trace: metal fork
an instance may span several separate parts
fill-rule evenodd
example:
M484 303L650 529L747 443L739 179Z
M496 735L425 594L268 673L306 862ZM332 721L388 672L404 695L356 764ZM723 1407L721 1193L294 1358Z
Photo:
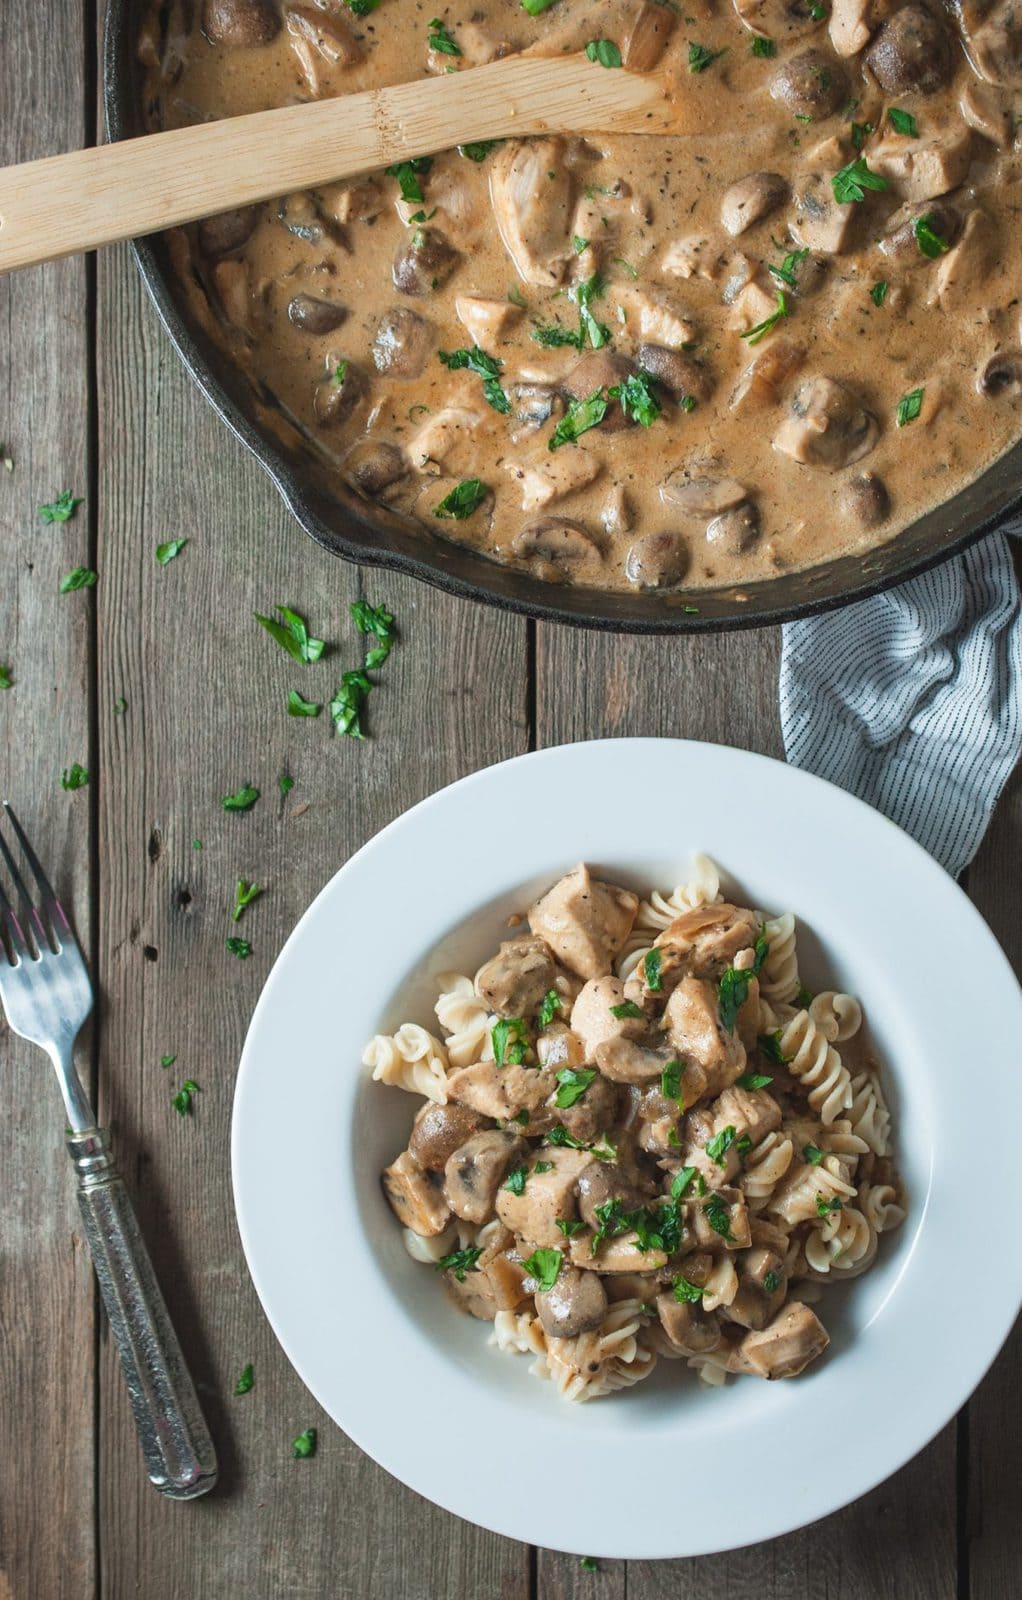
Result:
M175 1499L193 1499L212 1489L218 1476L215 1451L129 1197L109 1149L106 1132L99 1129L72 1059L76 1037L92 1009L93 997L87 969L73 931L11 806L4 800L4 808L38 891L34 900L0 826L0 855L10 877L9 894L0 871L0 1000L12 1031L43 1049L55 1067L67 1114L66 1144L76 1176L81 1218L127 1383L148 1476L160 1492Z

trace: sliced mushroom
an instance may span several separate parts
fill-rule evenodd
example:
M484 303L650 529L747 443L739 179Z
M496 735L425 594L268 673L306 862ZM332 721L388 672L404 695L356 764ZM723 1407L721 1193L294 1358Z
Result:
M731 1303L723 1312L724 1318L751 1330L763 1330L782 1307L787 1291L787 1273L784 1260L780 1255L769 1249L758 1248L742 1253L739 1259L739 1284L738 1291Z
M753 32L772 39L792 39L814 30L819 24L818 8L808 0L732 0L740 20Z
M302 190L283 197L277 204L276 218L292 236L306 243L318 243L322 241L326 226L325 221L312 195Z
M482 1120L479 1114L462 1105L451 1102L443 1105L428 1101L417 1115L409 1140L408 1150L422 1168L435 1172L443 1172L450 1157L480 1129Z
M411 380L420 376L436 344L436 333L433 322L407 307L397 306L385 313L377 327L372 346L373 360L378 371L392 377Z
M817 49L808 49L788 59L772 74L769 86L770 96L794 115L818 120L833 114L848 100L848 79L844 67L835 57Z
M401 247L394 260L392 271L393 282L400 292L416 297L425 297L443 285L453 274L460 259L459 254L440 231L434 228L417 227Z
M787 181L779 174L767 171L760 171L748 175L732 184L725 192L721 202L721 221L726 231L732 236L738 236L783 205L790 193Z
M826 377L817 377L805 381L795 391L789 414L772 439L773 448L797 462L835 470L862 458L874 448L879 437L879 425L876 418L845 385Z
M866 62L883 89L896 94L913 91L928 95L934 93L948 82L952 68L951 48L947 30L934 14L916 3L905 6L884 22L865 55Z
M540 1322L548 1335L559 1338L573 1338L584 1333L594 1331L601 1326L607 1307L607 1296L599 1277L595 1272L585 1271L563 1265L551 1290L536 1292L535 1303Z
M524 558L538 558L557 567L573 567L600 555L592 536L580 524L554 516L536 519L524 525L512 539L512 549L515 555Z
M689 564L689 549L683 536L676 532L665 530L660 532L643 536L633 541L627 553L625 564L625 574L629 582L638 587L656 589L672 587L682 581Z
M369 439L355 446L345 458L344 465L349 481L367 495L375 497L407 474L409 469L404 453L396 444L385 441Z
M1015 0L1001 0L979 26L972 30L964 29L968 54L976 71L990 83L1005 88L1016 87L1022 79L1022 23Z
M703 1310L701 1302L677 1302L672 1290L668 1289L657 1295L656 1304L661 1326L673 1345L680 1351L688 1355L702 1355L717 1349L722 1342L719 1322L716 1313L708 1313ZM684 1276L691 1282L696 1281L688 1276L692 1269L687 1259L683 1264Z
M957 208L945 201L936 200L929 203L913 202L900 207L889 219L879 243L879 249L885 256L903 266L925 265L931 258L924 254L917 240L916 225L924 217L929 228L945 245L952 246L961 231L962 219Z
M259 220L260 208L255 205L224 212L199 222L197 232L199 246L203 254L210 258L226 255L242 248L250 238Z
M606 348L581 354L561 384L564 393L573 399L581 401L601 391L605 392L625 380L634 369L627 358L612 350ZM631 421L619 404L611 404L598 427L602 432L612 432L631 426Z
M212 43L232 48L255 48L272 42L279 32L281 25L280 17L270 0L204 0L202 15L202 30Z
M334 426L349 416L366 395L366 382L360 370L349 361L345 360L338 361L331 358L328 362L326 372L314 389L313 406L317 420L324 425Z
M970 79L963 88L959 101L959 110L968 126L995 145L1003 149L1009 148L1014 137L1015 118L1009 96L995 86Z
M1022 393L1022 350L1015 348L999 352L988 360L978 372L976 386L979 393L988 398L998 399L1006 397L1015 401Z
M310 58L305 52L313 52L330 65L350 66L362 59L362 48L351 25L347 22L345 12L339 8L328 15L316 5L297 5L292 3L287 6L286 17L287 30L295 41L295 50L303 62Z
M303 331L317 336L328 334L338 329L350 314L344 305L305 293L293 296L288 306L288 317L291 323Z
M550 384L532 383L521 383L508 386L506 391L511 402L515 419L529 428L537 428L549 421L560 404L560 400L557 389Z
M873 528L881 525L890 516L890 496L882 479L873 473L864 473L851 478L842 487L839 503L843 514L864 528Z
M705 538L712 551L733 558L745 553L757 540L760 530L759 517L755 507L748 501L721 513L712 519L707 526Z
M444 1193L451 1210L464 1220L481 1224L491 1216L498 1190L513 1159L520 1157L526 1148L518 1134L492 1129L473 1135L450 1156L445 1166Z
M697 401L709 398L713 388L712 376L706 366L689 352L668 349L651 343L639 344L637 355L638 367L679 400L687 396Z
M659 1079L674 1053L670 1048L651 1048L620 1035L603 1041L595 1046L592 1055L601 1072L613 1082L637 1085L647 1084Z
M422 1237L432 1237L442 1233L450 1220L451 1212L438 1178L422 1168L410 1151L406 1149L382 1174L383 1188L388 1201L402 1225Z
M730 401L731 408L759 409L776 404L786 386L803 365L806 353L805 348L791 340L775 335L756 355L743 372Z
M499 953L479 970L475 980L477 992L493 1010L507 1017L531 1018L555 984L557 968L550 950L541 938L527 937L501 943Z
M664 504L695 518L717 514L743 503L748 495L744 485L729 477L712 477L702 474L697 466L692 468L684 467L675 469L660 486L660 498Z
M600 1223L600 1209L610 1202L618 1202L621 1210L627 1212L635 1210L644 1203L644 1196L635 1184L612 1163L594 1161L580 1173L577 1183L577 1206L579 1215L589 1228L598 1231Z

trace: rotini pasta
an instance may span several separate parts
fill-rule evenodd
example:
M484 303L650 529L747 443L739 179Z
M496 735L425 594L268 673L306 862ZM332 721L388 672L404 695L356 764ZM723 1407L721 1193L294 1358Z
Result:
M829 1338L810 1302L872 1265L880 1237L905 1217L898 1176L889 1156L890 1118L874 1068L850 1070L836 1046L859 1034L863 1014L856 998L830 988L802 1007L795 917L767 918L721 900L717 868L697 856L691 882L643 901L577 867L529 909L529 923L472 977L442 973L435 1012L445 1043L414 1021L371 1041L364 1058L376 1079L425 1096L405 1148L383 1174L411 1258L436 1270L460 1308L491 1324L495 1348L532 1358L531 1370L573 1402L602 1398L642 1382L662 1356L715 1387L730 1374L794 1377L825 1350Z

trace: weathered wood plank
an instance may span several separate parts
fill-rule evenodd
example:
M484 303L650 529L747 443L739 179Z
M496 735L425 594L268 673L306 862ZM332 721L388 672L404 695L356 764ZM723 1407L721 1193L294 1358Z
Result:
M603 1563L599 1575L586 1573L575 1559L540 1552L538 1600L655 1600L807 1600L825 1593L829 1600L951 1600L956 1588L954 1430L950 1428L908 1467L865 1499L808 1530L723 1557L654 1563ZM738 634L680 642L612 638L543 627L538 644L538 743L630 734L695 737L782 756L776 686L780 636L773 633Z
M90 791L62 792L59 772L74 761L89 765L88 676L91 594L58 595L59 578L73 566L90 564L90 503L67 525L43 526L35 508L69 488L86 497L88 489L88 324L86 272L80 260L0 280L0 437L15 464L13 474L0 469L0 665L11 668L14 689L0 692L0 790L15 804L57 884L66 895L87 950L90 931ZM0 1016L4 1096L4 1201L0 1216L0 1459L6 1464L0 1504L0 1595L22 1599L90 1596L94 1579L93 1378L95 1326L92 1270L79 1230L70 1172L62 1146L62 1109L50 1067L40 1051L11 1037ZM60 10L60 72L53 68L54 5L0 7L0 163L27 160L79 142L84 119L84 25L80 0L71 0ZM81 1056L88 1074L88 1042Z
M1022 1325L1018 1325L969 1407L969 1492L964 1528L968 1545L968 1593L972 1600L999 1600L1022 1591L1022 1539L1019 1534L1018 1485L1022 1479ZM1022 974L1022 785L1022 769L1008 785L978 857L968 873L969 894L992 927L1018 973ZM1004 1047L1018 1049L1007 1039Z
M371 703L372 742L336 741L326 722L287 717L288 689L324 701L362 651L346 610L359 591L360 574L319 551L290 523L269 484L188 383L150 313L124 254L100 264L99 386L102 397L101 549L106 601L100 647L103 891L101 935L109 1008L104 1065L105 1105L131 1172L143 1219L222 1452L223 1486L192 1508L162 1503L143 1480L123 1391L109 1354L101 1367L103 1593L121 1600L143 1574L147 1600L208 1594L381 1597L483 1594L526 1600L528 1552L433 1509L371 1464L319 1412L277 1348L248 1280L232 1217L227 1141L235 1067L252 1007L277 949L316 891L357 846L396 813L458 775L526 747L525 626L376 572L365 576L366 595L393 608L402 634ZM317 667L297 667L251 619L279 601L295 605L338 650ZM237 930L228 921L238 876L267 886ZM249 815L224 815L218 798L250 781L263 791ZM316 1459L294 1462L289 1441L310 1423L321 1429ZM190 1117L175 1114L170 1095L188 1075L202 1086ZM191 538L185 553L165 569L154 561L155 544L175 534ZM252 941L252 958L239 963L223 947L232 930ZM233 1383L248 1360L256 1367L253 1392L234 1399ZM286 768L296 788L282 801L276 782ZM123 717L112 712L119 694L129 702Z

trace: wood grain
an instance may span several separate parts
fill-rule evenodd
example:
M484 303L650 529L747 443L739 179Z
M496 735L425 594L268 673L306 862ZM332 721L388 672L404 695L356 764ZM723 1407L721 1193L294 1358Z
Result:
M90 791L62 792L60 770L76 760L90 766L89 653L93 596L88 590L63 597L57 591L63 572L90 562L91 499L66 525L43 526L35 508L69 488L88 497L88 368L87 287L84 266L78 262L0 282L0 437L15 465L12 474L0 468L0 664L11 668L14 689L0 692L0 789L11 798L60 891L66 895L86 951L90 943ZM0 1211L0 1595L18 1600L76 1600L92 1592L95 1570L93 1453L95 1301L91 1265L79 1231L70 1173L62 1145L62 1108L51 1068L41 1052L11 1036L0 1014L0 1044L4 1105L3 1205ZM54 6L0 7L0 161L19 161L81 136L84 87L83 17L79 0L68 0L62 14L69 46L62 54L59 95L43 90L52 80Z
M953 1426L894 1478L857 1503L810 1528L771 1542L722 1556L658 1563L603 1563L597 1576L583 1570L577 1560L540 1551L538 1600L702 1600L817 1600L952 1600L956 1592L956 1458ZM778 635L774 631L677 641L626 639L541 627L537 651L537 730L540 745L580 738L637 734L688 737L741 746L770 755L783 755L777 708ZM679 1478L677 1516L684 1516L684 1495ZM663 1497L655 1496L656 1514L667 1514ZM699 848L699 841L680 841L681 849Z
M103 870L101 941L108 1007L103 1101L222 1454L222 1489L186 1509L160 1500L144 1481L116 1363L108 1350L101 1366L103 1594L122 1600L143 1573L147 1600L211 1594L428 1597L476 1592L526 1600L528 1553L429 1506L368 1462L315 1406L272 1338L248 1280L233 1218L226 1144L235 1067L254 1002L282 940L322 884L364 839L402 809L464 772L526 747L525 626L374 572L367 595L395 611L402 635L369 706L374 739L364 744L334 738L328 721L287 717L287 690L328 701L341 671L362 655L346 608L359 593L359 573L320 551L289 522L268 482L191 388L156 325L126 257L117 254L101 265L99 303L101 558L107 599L98 660ZM335 648L318 666L297 667L251 618L280 601L295 606ZM237 929L229 919L239 876L266 886ZM250 814L225 815L219 798L248 782L263 792ZM202 1089L187 1119L171 1109L171 1093L190 1075ZM289 1442L310 1423L320 1430L316 1458L292 1460ZM187 535L186 551L165 569L154 560L156 542ZM250 939L253 956L238 962L223 946L231 931ZM234 1381L251 1360L255 1389L236 1399ZM286 769L296 786L283 801L277 778Z

